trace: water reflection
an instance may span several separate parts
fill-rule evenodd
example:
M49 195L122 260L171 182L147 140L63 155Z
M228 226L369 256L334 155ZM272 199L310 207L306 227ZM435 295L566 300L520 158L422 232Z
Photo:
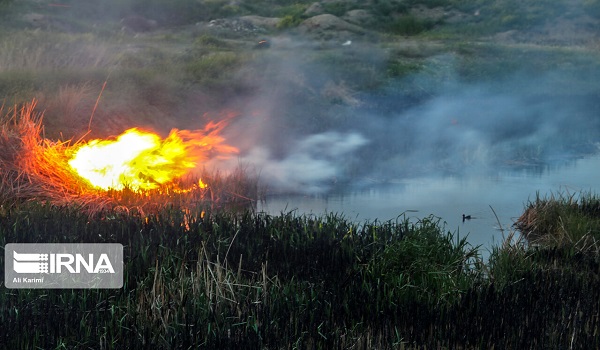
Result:
M447 231L457 232L462 236L468 234L471 245L481 245L485 250L502 241L503 233L507 235L517 217L520 216L527 202L534 199L538 195L545 196L558 191L573 193L584 191L596 192L600 187L600 156L593 156L547 166L505 170L492 175L449 176L441 177L422 177L414 179L404 179L384 184L364 181L358 186L350 187L336 193L325 196L313 195L288 195L271 196L257 209L273 214L294 211L298 214L312 214L337 213L350 220L360 222L377 220L382 221L394 220L402 215L417 219L433 214L445 222ZM471 215L472 219L463 221L462 214Z

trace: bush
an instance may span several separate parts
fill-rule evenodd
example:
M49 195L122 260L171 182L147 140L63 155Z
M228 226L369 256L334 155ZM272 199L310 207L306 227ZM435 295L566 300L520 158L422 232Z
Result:
M405 15L394 21L389 25L389 29L392 33L396 34L405 35L416 35L433 28L434 24L431 20L420 19L411 15Z
M290 15L286 15L277 23L276 28L281 30L289 28L295 27L301 23L302 19L301 18Z

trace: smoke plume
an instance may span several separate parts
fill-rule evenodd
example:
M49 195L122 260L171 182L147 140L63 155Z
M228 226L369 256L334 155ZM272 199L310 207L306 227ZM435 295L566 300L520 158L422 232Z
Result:
M339 181L356 184L365 179L382 182L409 177L440 175L491 174L510 168L543 166L596 151L594 144L599 134L597 114L599 107L594 94L577 84L577 90L567 85L573 72L569 66L550 71L537 71L527 68L514 70L495 79L468 80L460 77L456 55L448 54L432 57L420 72L361 93L344 88L353 84L337 80L335 72L306 58L315 51L311 44L295 44L279 50L275 44L273 50L264 54L265 65L268 69L257 86L257 94L243 105L247 116L239 121L231 137L245 153L240 159L256 166L264 180L275 190L309 193L326 191ZM374 50L373 46L358 44L351 50L367 65L380 69L383 53L365 54ZM338 100L331 101L331 86L340 87L333 96ZM598 77L597 71L587 71L590 80Z

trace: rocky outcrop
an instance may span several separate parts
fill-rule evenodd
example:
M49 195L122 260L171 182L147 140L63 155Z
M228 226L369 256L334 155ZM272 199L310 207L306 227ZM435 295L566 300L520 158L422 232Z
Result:
M211 20L206 27L213 29L221 30L238 33L245 33L264 32L264 28L253 24L251 20L240 18L223 18L219 19ZM252 17L259 17L257 16L249 16Z
M344 20L352 24L362 26L366 26L372 24L374 20L374 16L368 11L363 9L358 9L356 10L352 10L347 12L342 18Z
M268 17L256 16L252 15L254 16L246 16L240 17L240 20L245 21L251 24L256 27L259 27L267 29L275 29L281 20L280 18L274 17Z
M299 30L305 33L314 34L321 34L325 32L344 32L356 34L364 34L365 30L359 26L345 21L336 16L329 14L322 14L307 19L299 25Z
M324 13L324 9L321 3L317 2L316 2L312 4L305 10L304 15L307 16L314 16L319 15Z

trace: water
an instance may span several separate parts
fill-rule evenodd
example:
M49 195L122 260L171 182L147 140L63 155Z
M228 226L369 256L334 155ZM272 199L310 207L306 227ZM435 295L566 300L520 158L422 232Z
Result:
M259 205L259 210L275 215L285 212L293 211L297 214L315 214L336 213L356 222L372 221L376 219L380 221L396 220L402 214L415 219L426 217L431 214L440 218L441 222L446 223L446 230L468 236L468 241L473 245L481 245L484 253L489 251L493 245L499 244L512 228L513 223L522 213L528 201L535 199L537 194L543 197L558 193L597 192L600 188L600 156L596 155L567 162L557 165L534 169L508 170L491 175L479 175L455 177L423 177L416 179L397 180L393 183L364 185L360 189L350 188L339 193L323 196L304 196L298 195L272 196ZM462 214L472 215L472 219L463 221Z

